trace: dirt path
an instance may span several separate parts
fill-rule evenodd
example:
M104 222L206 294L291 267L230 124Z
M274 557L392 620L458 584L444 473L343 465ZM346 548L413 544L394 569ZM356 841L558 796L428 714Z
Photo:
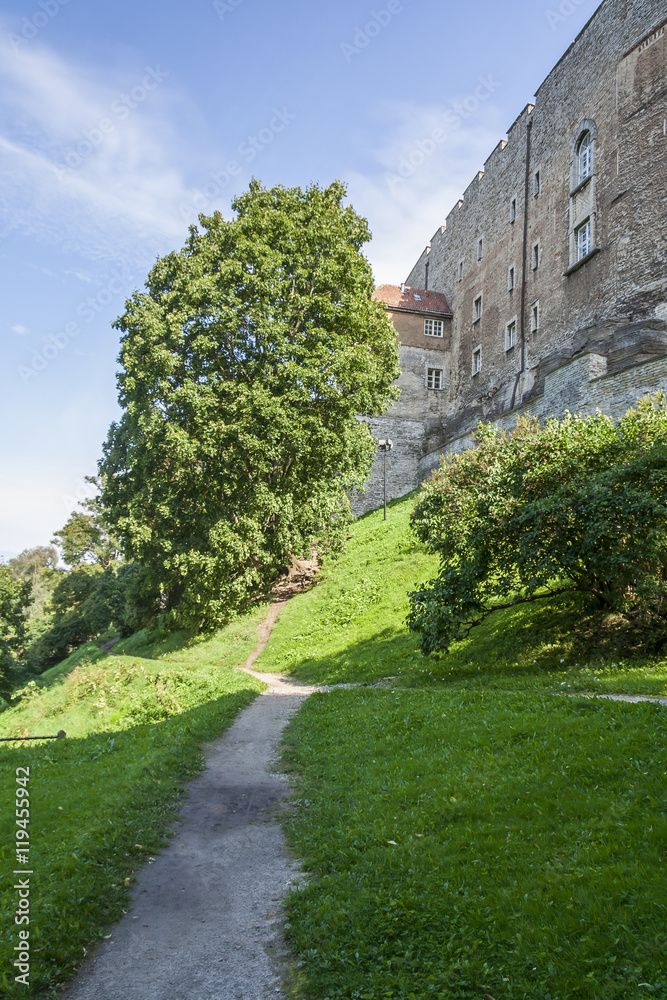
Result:
M280 986L281 960L286 953L281 930L281 904L291 883L300 876L297 865L289 859L274 809L287 793L287 778L274 770L278 745L285 725L312 691L363 686L348 684L323 687L301 686L278 676L258 673L251 669L267 642L277 619L291 593L280 593L257 631L259 642L243 668L269 685L268 690L243 711L223 737L205 746L206 770L190 784L182 813L169 846L137 876L129 911L112 929L111 937L94 951L64 996L72 1000L285 1000ZM666 703L666 699L631 696L597 695L616 700ZM386 678L376 686L384 686L395 678Z
M285 954L281 931L281 902L299 871L287 855L281 828L274 815L276 806L287 794L287 778L273 769L280 737L287 722L315 688L295 685L277 676L254 673L252 665L265 645L286 600L273 605L258 632L260 641L244 669L268 683L270 688L241 713L224 736L205 747L206 770L188 786L188 794L176 832L168 847L138 875L129 911L112 929L112 934L87 961L65 996L71 1000L267 1000L284 998L280 985L281 956Z
M667 698L657 696L645 695L627 695L617 694L595 693L573 694L567 693L571 697L582 697L592 699L602 699L632 703L641 703L645 702L663 705L667 705Z

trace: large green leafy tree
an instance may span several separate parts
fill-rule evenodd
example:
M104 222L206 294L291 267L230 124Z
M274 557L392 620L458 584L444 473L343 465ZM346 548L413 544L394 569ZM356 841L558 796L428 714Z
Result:
M449 456L423 489L412 518L417 535L441 560L438 576L411 595L410 629L420 632L423 652L442 652L497 610L570 591L587 594L602 611L627 624L640 639L652 645L667 638L667 404L663 395L642 400L617 423L603 415L549 420L542 429L536 421L519 421L513 433L505 435L488 426L478 426L476 447L456 456Z
M18 579L10 567L0 564L0 694L7 694L11 685L11 669L16 665L17 655L21 652L25 638L28 610L32 599L31 592L31 582Z
M344 537L350 508L345 493L366 480L376 448L369 429L357 416L382 412L395 397L393 385L399 373L395 332L382 307L371 300L374 279L360 248L370 239L367 223L343 203L346 189L338 181L325 189L264 189L256 182L233 203L236 218L200 217L201 232L192 227L186 247L159 260L149 275L146 293L135 293L117 324L123 332L119 397L125 411L120 422L112 426L101 465L104 511L124 544L125 555L144 565L163 606L192 627L210 626L224 619L247 595L266 586L291 557L308 553L313 542L337 546Z

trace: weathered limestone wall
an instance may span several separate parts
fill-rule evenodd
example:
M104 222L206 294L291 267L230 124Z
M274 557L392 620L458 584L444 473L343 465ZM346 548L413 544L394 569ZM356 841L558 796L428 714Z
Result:
M409 275L407 284L420 285L428 258L430 287L445 292L454 313L447 412L439 423L427 417L427 453L467 434L480 419L496 420L514 409L543 397L552 399L544 406L576 409L578 403L576 369L567 367L573 359L593 352L605 358L609 375L667 353L667 41L664 0L606 0L541 86L534 106L527 106L464 194ZM586 128L594 135L593 175L579 190L575 167L576 142ZM589 215L592 221L594 253L576 269L574 227ZM555 400L546 390L547 379L557 372L574 378L570 389L564 381ZM525 206L527 211L525 304L521 307ZM507 345L507 324L517 322L517 344ZM482 369L473 374L473 351L481 347ZM526 161L529 129L531 133L530 167L526 199ZM524 319L525 361L522 376L520 329ZM474 321L474 301L482 296L482 319ZM532 308L538 304L538 327L534 330ZM514 267L514 289L507 276ZM603 405L613 405L609 393Z
M388 496L399 496L413 488L438 464L441 452L465 448L479 419L510 428L519 413L543 419L570 411L590 414L598 408L616 418L648 391L667 390L667 11L664 0L604 0L510 129L435 235L406 280L408 287L425 287L428 261L428 288L446 294L453 315L442 342L430 352L402 346L401 399L386 417L371 422L377 437L391 436L396 447L389 457ZM592 174L580 183L576 153L579 139L587 130L593 138ZM381 504L381 462L376 464L366 496L356 509L365 510ZM591 222L591 254L578 261L576 230L586 218ZM437 393L424 389L424 371L428 364L445 370L444 389ZM404 336L408 345L419 344L418 317ZM516 344L511 345L507 325L516 322ZM476 373L472 357L480 350L482 367ZM475 304L481 298L481 315L477 318Z
M658 391L667 392L667 356L630 366L618 372L608 373L606 359L601 355L591 353L578 357L546 377L544 395L490 422L502 430L511 430L518 416L534 417L542 421L554 416L562 416L566 411L586 415L600 411L618 419L643 396ZM442 453L457 453L472 446L472 435L468 433L452 439L443 447L424 455L419 461L418 478L423 481L439 464Z
M390 438L394 445L387 457L387 495L389 499L400 497L416 488L420 480L419 464L423 454L426 421L428 417L437 421L441 418L447 398L447 382L448 374L446 364L448 353L437 348L421 348L402 344L399 349L401 372L398 384L402 395L384 416L369 420L374 436L379 440ZM364 494L352 496L353 512L358 515L377 508L383 503L384 481L384 458L380 451ZM439 391L426 389L426 371L428 367L442 368L445 373L445 389Z

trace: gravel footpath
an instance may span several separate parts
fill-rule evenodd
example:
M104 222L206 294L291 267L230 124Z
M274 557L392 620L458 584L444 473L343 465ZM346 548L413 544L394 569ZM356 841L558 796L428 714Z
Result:
M205 747L205 771L189 784L186 802L169 846L139 873L128 913L113 927L111 937L95 949L64 996L73 1000L285 1000L279 981L287 954L282 935L282 901L299 874L298 866L288 857L280 825L275 817L276 805L288 794L287 778L274 770L278 745L285 725L312 691L359 685L336 685L320 688L296 685L276 675L254 673L251 667L261 652L286 601L273 604L258 631L259 644L243 668L270 687L239 715L225 735ZM596 696L621 701L667 703L663 698L601 694Z
M270 688L242 712L224 736L204 747L206 766L202 774L188 785L188 796L169 846L138 874L128 913L112 928L112 936L95 949L64 996L74 1000L281 1000L280 976L286 951L282 936L281 903L292 882L299 878L299 870L287 854L275 807L288 794L287 777L274 771L277 748L286 723L315 688L298 686L273 675L257 674ZM285 602L273 605L258 632L261 642L246 665L247 672L261 651Z

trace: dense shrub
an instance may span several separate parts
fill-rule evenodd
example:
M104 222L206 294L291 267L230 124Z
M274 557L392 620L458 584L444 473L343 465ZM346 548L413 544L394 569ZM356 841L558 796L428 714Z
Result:
M19 580L8 566L0 565L0 695L7 694L11 686L10 677L12 669L16 666L16 660L22 648L25 638L28 609L32 598L30 582Z
M660 642L667 634L667 403L663 394L644 399L617 423L603 414L587 417L567 415L561 420L551 419L542 429L536 421L520 420L509 435L479 424L474 448L448 458L425 486L412 518L415 533L442 560L438 576L412 595L408 627L421 633L422 652L444 651L494 611L568 590L588 593L600 606Z

